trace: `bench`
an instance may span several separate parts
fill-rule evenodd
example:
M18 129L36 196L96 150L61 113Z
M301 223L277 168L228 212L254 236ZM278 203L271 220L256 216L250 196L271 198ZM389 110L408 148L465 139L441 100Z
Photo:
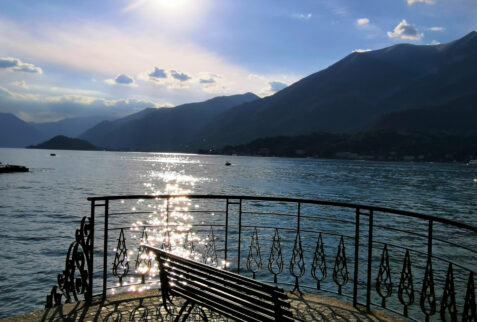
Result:
M231 319L241 321L294 321L286 295L283 289L236 274L181 257L152 246L143 245L154 253L159 265L159 276L161 284L162 301L165 308L169 312L167 302L173 303L170 296L179 296L186 300L179 312L176 322L183 316L184 322L196 304L199 308L203 319L208 319L201 307L204 307Z

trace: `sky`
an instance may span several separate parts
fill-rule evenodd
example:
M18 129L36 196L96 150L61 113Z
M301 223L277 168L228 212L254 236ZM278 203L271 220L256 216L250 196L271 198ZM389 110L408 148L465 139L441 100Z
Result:
M161 108L205 100L217 96L238 94L252 92L262 97L271 95L302 78L327 67L355 51L374 50L400 43L427 45L449 42L462 37L477 28L477 0L201 0L0 0L0 112L12 113L26 121L45 122L56 121L64 118L103 115L119 117L150 107Z

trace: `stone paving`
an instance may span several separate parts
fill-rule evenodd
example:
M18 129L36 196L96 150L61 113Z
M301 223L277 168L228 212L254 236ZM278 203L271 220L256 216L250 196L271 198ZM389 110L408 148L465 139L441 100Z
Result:
M174 321L183 302L179 299L175 301L169 314L162 305L160 290L151 290L140 293L123 293L108 297L104 302L99 297L95 298L91 304L87 305L83 302L79 302L11 317L0 320L2 322L35 321L161 321ZM332 298L308 293L301 295L288 293L294 317L298 320L311 321L402 321L379 311L372 311L369 315L363 310L355 308L349 303ZM204 312L210 321L228 321L228 319L219 316L204 309ZM201 321L200 311L197 307L187 321Z

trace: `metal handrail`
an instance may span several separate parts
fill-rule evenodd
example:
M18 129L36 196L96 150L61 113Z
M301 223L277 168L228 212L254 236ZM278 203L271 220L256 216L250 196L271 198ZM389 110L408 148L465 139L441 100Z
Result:
M296 232L290 262L290 275L296 281L292 284L282 281L282 285L292 285L295 291L301 292L300 287L311 288L301 283L302 275L311 269L305 266L301 234L319 232L319 239L317 243L311 268L313 279L318 283L316 289L326 291L320 287L320 282L326 278L326 260L320 235L341 236L333 272L333 280L338 287L336 294L352 298L354 307L360 304L358 292L365 293L365 309L370 312L371 306L378 306L395 313L395 309L386 307L386 299L390 297L394 288L391 280L388 247L392 247L406 251L398 290L399 300L403 307L402 315L413 320L408 309L414 302L414 290L411 269L410 251L427 256L419 303L422 313L427 321L436 313L438 304L435 293L433 261L438 260L449 265L445 279L445 284L439 310L442 319L449 317L454 320L459 316L464 320L477 317L475 310L475 299L473 278L477 268L466 266L433 253L433 241L443 243L450 247L457 248L474 253L472 246L459 245L456 241L433 237L436 224L442 224L464 232L473 238L477 236L477 226L455 221L445 218L409 211L350 203L309 199L231 195L135 195L90 197L86 199L91 202L91 214L88 220L91 226L82 233L92 239L89 245L78 243L78 238L81 234L77 232L76 248L83 248L83 252L78 251L71 256L68 251L67 265L85 260L87 265L65 269L74 275L76 271L81 276L79 283L84 287L75 293L76 281L66 274L62 277L66 282L57 286L49 296L49 305L61 304L61 294L65 295L67 301L78 300L78 295L83 294L86 301L90 300L93 289L93 257L95 222L96 211L98 207L104 208L102 293L106 296L108 273L108 231L120 231L119 244L124 241L124 230L129 226L109 227L109 216L151 214L150 211L133 211L109 213L110 202L118 200L167 200L167 226L174 226L169 221L169 203L171 199L182 198L193 200L216 200L225 202L225 210L215 210L224 220L224 224L200 224L193 227L223 227L224 258L228 261L228 252L235 252L237 256L235 270L241 274L242 246L242 229L254 229L247 260L247 270L255 275L255 271L249 261L255 260L255 266L262 263L257 230L276 230L272 246L273 249L277 235L280 247L279 231ZM300 227L300 220L320 220L320 217L300 214L303 205L324 206L353 210L354 222L348 218L334 219L335 224L354 225L354 237L339 231L330 232ZM381 218L383 214L393 215L421 220L426 226L426 232L417 233L401 227L389 227L375 223L377 217ZM258 214L269 216L282 215L286 217L295 217L297 221L294 228L242 223L242 215ZM409 234L425 239L423 245L427 250L420 250L398 244L380 240L377 229ZM249 201L297 205L297 213L282 213L251 211L242 209L243 204ZM459 313L456 312L456 299L453 266L468 272L464 304L459 303ZM230 237L229 209L230 205L238 205L237 249L229 249L228 243ZM348 277L347 259L343 238L354 240L353 277ZM383 245L376 281L373 280L373 269L378 262L373 255L374 244ZM341 288L347 285L349 279L353 284L352 295L343 293ZM182 213L208 213L214 210L177 210ZM381 304L375 303L372 298L373 286L381 299ZM278 273L268 269L274 278L274 282L278 284L277 277L283 270L283 261ZM360 280L359 269L365 270L364 282ZM146 231L146 227L153 228L161 225L143 225L143 235ZM322 277L315 276L321 269ZM213 237L213 250L217 251ZM325 221L333 221L333 218L327 217ZM362 242L363 237L367 239L367 243ZM269 262L272 255L271 248Z

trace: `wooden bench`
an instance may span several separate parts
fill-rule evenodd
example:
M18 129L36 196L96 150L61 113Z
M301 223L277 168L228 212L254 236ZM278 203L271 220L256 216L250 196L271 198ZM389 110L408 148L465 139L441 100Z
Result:
M202 308L204 307L234 320L241 321L294 321L286 295L283 289L236 274L181 257L157 248L145 245L145 247L154 253L159 264L159 273L163 305L169 311L167 302L172 303L170 296L179 296L186 300L179 312L176 322L183 316L184 322L196 304L202 312L202 318L207 321L207 317Z

